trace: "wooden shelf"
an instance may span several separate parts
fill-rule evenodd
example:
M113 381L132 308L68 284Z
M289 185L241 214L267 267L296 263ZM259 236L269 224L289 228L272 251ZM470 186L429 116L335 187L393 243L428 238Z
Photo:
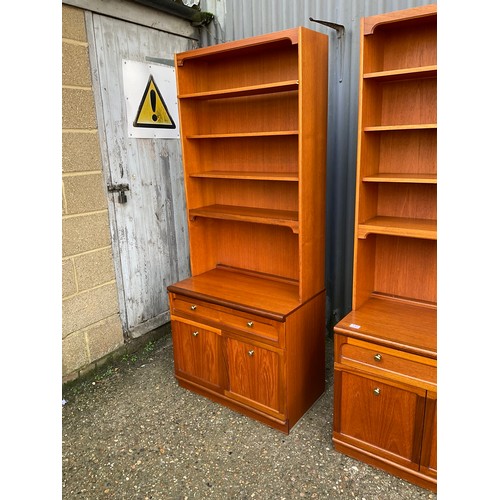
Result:
M237 206L221 205L216 205L218 204L189 210L189 216L192 221L197 217L238 221L288 227L295 233L298 233L298 212L294 211L263 209Z
M254 132L237 132L229 133L207 134L187 135L186 138L189 139L214 139L229 138L262 137L294 136L299 134L298 130L284 130L282 131Z
M266 53L266 49L279 48L285 48L289 46L299 44L297 29L293 28L287 30L283 30L279 38L272 34L266 34L253 37L251 45L247 40L238 40L226 42L218 45L216 50L211 47L199 48L184 52L176 55L176 65L182 67L187 62L198 59L201 63L204 60L209 61L221 59L226 59L230 61L240 58L248 54L255 53L261 56Z
M388 235L436 240L437 238L437 223L435 220L415 219L410 219L397 217L377 216L366 221L358 225L358 237L364 239L369 234L377 234Z
M363 129L366 132L377 132L394 131L417 130L426 130L437 129L437 123L429 123L425 124L412 124L390 125L368 126Z
M409 79L416 79L437 77L437 65L430 65L432 66L427 66L412 68L408 68L392 70L381 71L364 74L364 79L368 80L385 81L395 81Z
M419 174L383 173L372 175L363 177L363 182L384 183L404 183L427 184L437 184L437 175L433 174Z
M435 359L437 359L437 341L435 333L437 326L437 310L435 306L423 303L419 305L413 302L388 298L372 297L358 309L353 311L336 325L336 332L345 332L353 337L368 341L375 341L379 344Z
M196 178L219 179L250 180L274 181L299 182L298 173L262 172L236 171L230 171L232 172L217 170L211 170L213 171L191 173L190 177Z
M298 80L288 80L290 81L277 82L241 87L216 90L179 95L178 99L198 99L203 100L250 96L255 95L277 93L289 91L294 91L298 90L299 86Z
M427 19L432 19L436 24L436 6L432 4L421 6L372 16L364 18L363 35L370 35L376 32L376 29L382 29L385 27L391 28L394 26L398 27L402 24L408 27L402 35L410 36L415 34L415 26L418 29L419 24L428 23Z
M205 301L237 310L257 314L283 322L285 317L296 309L300 304L298 300L298 282L285 281L272 276L258 273L250 273L243 270L220 266L204 273L189 278L174 285L169 286L169 291L182 294L189 297L198 298ZM271 302L268 297L274 298Z

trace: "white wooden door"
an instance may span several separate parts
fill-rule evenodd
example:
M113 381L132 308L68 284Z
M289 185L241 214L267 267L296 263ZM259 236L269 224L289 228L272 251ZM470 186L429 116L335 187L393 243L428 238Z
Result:
M86 15L94 91L96 96L98 121L104 165L104 175L107 185L128 184L129 190L125 192L126 202L120 204L117 193L108 193L112 241L119 294L120 312L124 330L130 337L137 337L167 322L170 316L166 286L190 275L189 253L180 141L176 139L129 138L122 70L122 60L173 65L174 53L191 49L196 46L193 40L154 29L94 13Z

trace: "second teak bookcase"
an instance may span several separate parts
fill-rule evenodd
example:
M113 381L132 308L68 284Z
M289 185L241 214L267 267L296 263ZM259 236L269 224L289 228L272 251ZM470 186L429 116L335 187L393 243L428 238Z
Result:
M437 302L437 173L436 150L437 122L437 12L435 4L364 18L361 23L359 124L352 311L334 327L334 409L333 441L336 449L434 491L437 484L437 361L436 324Z
M171 312L175 374L180 385L287 433L325 389L325 319L324 252L328 37L309 29L297 28L177 54L175 58L180 116L192 277L168 287Z

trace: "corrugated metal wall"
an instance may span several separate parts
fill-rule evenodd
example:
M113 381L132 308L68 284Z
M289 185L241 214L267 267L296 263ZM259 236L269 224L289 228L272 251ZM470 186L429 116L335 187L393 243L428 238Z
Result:
M328 318L335 323L351 310L353 237L357 133L359 58L359 22L362 17L424 5L437 2L426 0L223 0L201 0L199 7L216 15L215 21L206 29L201 32L201 45L205 46L300 26L304 26L329 35L329 85L327 171L326 284L328 300L327 309ZM337 32L333 29L309 20L310 18L343 25L346 33L339 38Z

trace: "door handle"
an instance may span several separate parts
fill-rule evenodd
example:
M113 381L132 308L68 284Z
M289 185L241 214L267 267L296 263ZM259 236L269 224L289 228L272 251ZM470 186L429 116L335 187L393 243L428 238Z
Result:
M125 195L125 191L129 191L129 184L108 184L107 188L108 192L118 192L118 202L123 204L127 202L127 196Z

